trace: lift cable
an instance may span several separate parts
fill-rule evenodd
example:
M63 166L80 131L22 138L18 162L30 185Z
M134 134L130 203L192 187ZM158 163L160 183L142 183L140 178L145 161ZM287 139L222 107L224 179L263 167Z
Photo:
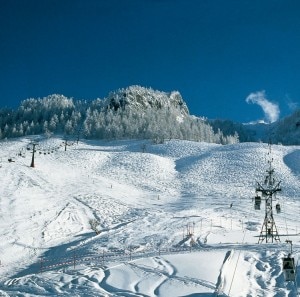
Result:
M238 263L240 258L241 250L240 248L238 256L234 270L232 278L230 285L229 291L228 292L228 296L230 296L230 294L233 282L236 272ZM246 231L245 229L242 241L242 245L244 242L245 237Z

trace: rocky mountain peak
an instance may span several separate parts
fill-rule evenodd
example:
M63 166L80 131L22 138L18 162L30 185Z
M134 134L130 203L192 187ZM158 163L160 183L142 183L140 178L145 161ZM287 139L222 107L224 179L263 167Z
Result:
M189 115L189 110L181 95L178 91L173 91L169 93L154 90L151 88L147 88L135 85L120 89L116 91L110 92L108 97L106 99L106 104L111 108L115 110L122 108L124 109L129 107L135 110L141 110L149 108L160 109L164 107L171 108L178 108L183 115Z

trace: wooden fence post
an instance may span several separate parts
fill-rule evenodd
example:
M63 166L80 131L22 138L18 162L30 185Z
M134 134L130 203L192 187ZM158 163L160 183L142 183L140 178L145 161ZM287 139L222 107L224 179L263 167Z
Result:
M42 272L43 266L43 257L41 257L40 262L40 272Z
M76 261L76 255L74 250L74 269L75 271Z

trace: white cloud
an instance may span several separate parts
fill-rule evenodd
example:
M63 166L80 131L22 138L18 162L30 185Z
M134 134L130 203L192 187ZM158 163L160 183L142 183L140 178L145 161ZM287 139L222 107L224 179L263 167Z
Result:
M262 109L264 113L266 120L271 123L277 121L279 117L280 111L278 104L271 102L267 100L265 95L265 91L260 91L255 93L251 93L246 99L246 103L251 103L259 105Z

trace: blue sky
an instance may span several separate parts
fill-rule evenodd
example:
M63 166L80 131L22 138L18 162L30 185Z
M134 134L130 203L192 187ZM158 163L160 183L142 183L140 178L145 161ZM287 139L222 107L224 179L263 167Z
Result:
M300 0L136 0L0 0L0 94L1 106L15 107L23 100L30 97L41 97L56 93L77 99L87 99L104 98L110 91L133 85L140 85L167 92L177 90L181 93L189 108L191 114L213 118L229 119L241 122L247 122L262 119L272 121L291 113L300 103Z

